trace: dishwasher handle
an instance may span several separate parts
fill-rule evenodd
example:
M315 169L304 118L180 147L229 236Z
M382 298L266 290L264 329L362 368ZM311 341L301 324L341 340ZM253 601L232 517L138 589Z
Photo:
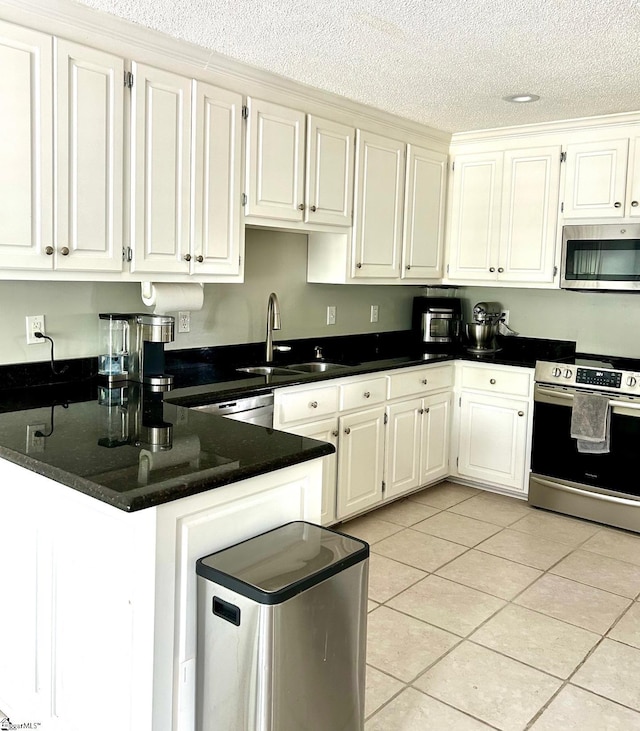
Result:
M192 407L194 409L218 414L224 416L267 407L273 407L274 399L273 392L269 392L248 396L243 396L236 399L214 403L210 403Z

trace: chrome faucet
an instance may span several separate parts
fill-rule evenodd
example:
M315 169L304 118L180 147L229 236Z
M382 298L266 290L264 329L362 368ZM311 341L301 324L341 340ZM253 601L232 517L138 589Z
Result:
M273 330L281 330L281 323L279 302L276 294L272 292L269 296L267 310L266 343L266 349L265 360L268 364L273 361L273 353L274 349L273 342Z

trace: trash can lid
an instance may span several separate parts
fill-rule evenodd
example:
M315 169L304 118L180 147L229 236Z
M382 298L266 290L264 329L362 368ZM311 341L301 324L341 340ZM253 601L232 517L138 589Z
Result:
M294 521L197 560L196 571L198 575L262 604L278 604L321 582L347 568L368 558L369 546L366 542L305 521Z

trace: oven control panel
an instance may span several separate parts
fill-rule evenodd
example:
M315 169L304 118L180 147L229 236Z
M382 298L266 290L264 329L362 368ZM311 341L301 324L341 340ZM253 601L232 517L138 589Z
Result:
M593 386L601 386L620 389L622 380L622 372L618 371L601 370L590 368L584 368L578 367L576 375L575 383Z

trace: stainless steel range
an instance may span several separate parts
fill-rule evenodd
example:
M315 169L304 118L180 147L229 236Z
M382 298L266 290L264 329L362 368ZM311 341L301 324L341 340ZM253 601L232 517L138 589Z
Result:
M535 506L633 531L640 532L640 361L636 360L579 354L569 360L558 362L539 361L536 365L535 375L532 464L529 492L529 503ZM606 410L607 449L601 453L591 453L578 444L579 440L571 436L572 414L578 393L605 396L607 401L599 400Z

